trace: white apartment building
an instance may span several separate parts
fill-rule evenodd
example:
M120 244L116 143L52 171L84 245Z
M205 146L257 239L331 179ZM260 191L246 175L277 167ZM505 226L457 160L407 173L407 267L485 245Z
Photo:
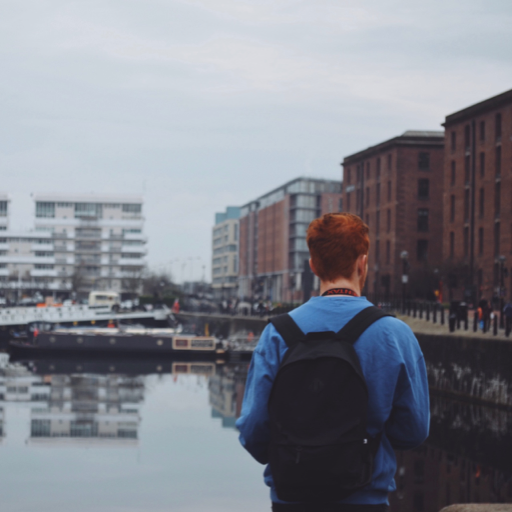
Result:
M212 230L212 285L214 297L221 299L228 299L236 297L238 273L238 256L239 226L240 208L236 207L227 207L225 212L215 214L215 225Z
M45 252L45 267L38 267L37 277L51 279L60 290L72 290L80 294L84 294L93 289L106 289L135 294L140 291L142 272L145 266L146 246L147 240L143 233L144 219L142 212L143 200L141 196L74 196L51 194L39 194L34 197L35 209L35 231L38 237L46 236L51 242L52 247L39 252Z

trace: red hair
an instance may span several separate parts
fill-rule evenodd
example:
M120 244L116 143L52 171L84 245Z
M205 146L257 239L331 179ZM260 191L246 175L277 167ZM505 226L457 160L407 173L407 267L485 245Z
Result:
M313 265L318 276L322 281L333 282L341 277L350 278L355 270L356 261L361 254L368 254L370 244L367 225L358 216L348 213L329 213L312 221L307 230L307 241Z

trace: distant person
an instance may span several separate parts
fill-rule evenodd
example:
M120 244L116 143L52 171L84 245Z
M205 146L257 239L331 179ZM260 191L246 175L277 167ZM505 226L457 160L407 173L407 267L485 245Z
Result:
M269 486L273 511L320 512L329 511L352 512L386 511L388 507L388 492L395 490L394 477L396 470L395 449L411 449L421 444L427 437L429 428L429 403L427 377L423 355L415 336L407 325L376 308L361 294L367 275L369 245L368 228L355 214L331 213L312 221L307 232L311 271L320 278L320 294L287 315L275 316L262 333L251 361L241 415L237 422L241 443L258 462L265 464L264 481Z

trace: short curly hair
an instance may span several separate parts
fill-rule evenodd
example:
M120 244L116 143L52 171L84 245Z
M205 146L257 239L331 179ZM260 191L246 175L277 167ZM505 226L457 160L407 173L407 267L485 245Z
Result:
M357 258L363 254L368 254L370 243L368 226L356 215L348 213L329 213L312 221L307 229L307 241L313 265L318 276L323 281L332 282L341 277L350 278L354 271Z

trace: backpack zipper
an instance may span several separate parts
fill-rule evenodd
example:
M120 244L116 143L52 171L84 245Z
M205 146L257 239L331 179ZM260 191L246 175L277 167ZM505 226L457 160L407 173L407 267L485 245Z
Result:
M298 464L300 459L300 455L302 450L302 446L297 446L296 449L297 452L296 457L295 463Z

